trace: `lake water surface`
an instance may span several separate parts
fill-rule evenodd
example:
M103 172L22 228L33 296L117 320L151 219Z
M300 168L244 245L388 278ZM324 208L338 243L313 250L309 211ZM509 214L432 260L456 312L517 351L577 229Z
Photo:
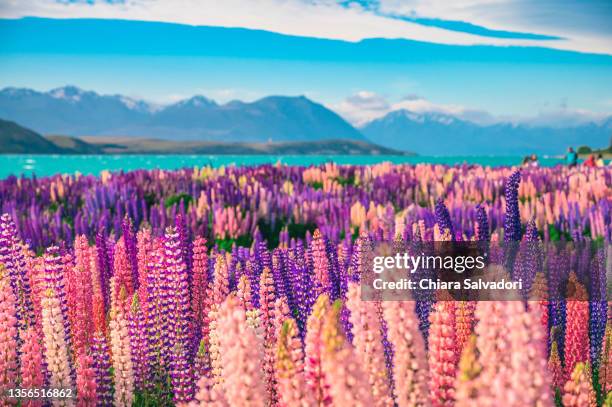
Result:
M466 156L374 156L325 156L319 155L309 156L301 155L297 156L257 155L81 155L77 156L65 155L0 155L0 179L11 175L24 176L30 176L34 174L39 177L48 176L60 173L65 174L73 174L77 173L98 175L103 169L112 171L159 168L164 169L175 169L189 167L210 165L214 167L225 165L254 165L280 162L284 164L305 166L329 162L344 164L366 165L384 162L415 164L419 163L460 164L464 163L479 164L487 166L509 166L521 164L522 157ZM540 166L553 166L562 162L560 158L545 158L540 160Z

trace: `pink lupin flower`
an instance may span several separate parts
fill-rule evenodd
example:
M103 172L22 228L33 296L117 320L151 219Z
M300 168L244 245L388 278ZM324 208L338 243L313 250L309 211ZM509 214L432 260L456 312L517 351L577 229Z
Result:
M567 301L566 312L566 319L565 344L564 353L565 379L569 379L577 363L589 361L589 338L588 334L589 306L586 300L587 296L585 288L578 282L574 273L570 273L568 285L574 288L574 295Z
M541 319L541 323L545 330L549 329L548 328L549 311L548 306L549 305L548 298L548 288L546 278L542 272L538 272L535 277L529 296L530 301L537 301L538 306L540 310ZM534 306L531 303L530 306Z
M114 272L113 277L115 281L115 294L118 295L121 289L125 288L126 294L126 301L133 297L134 285L132 271L132 267L128 255L124 239L122 237L116 242L114 250L114 266L113 268ZM129 303L123 305L127 310L129 307Z
M203 325L204 336L208 338L208 342L210 355L212 376L216 384L220 384L223 380L222 369L223 371L223 365L220 352L220 337L222 336L218 330L218 323L217 318L220 306L227 296L229 292L229 283L227 266L224 255L218 254L216 258L214 269L214 280L212 283L212 288L208 292L207 298L211 301L207 319Z
M458 352L455 328L455 304L451 301L440 301L435 304L430 317L429 342L429 355L430 381L429 385L431 402L433 406L448 406L453 405L455 396L455 377L458 360Z
M227 400L222 390L218 386L214 386L212 380L206 377L201 377L197 384L198 389L196 395L196 399L188 403L178 403L176 407L230 407L230 404Z
M307 320L307 331L305 339L305 366L304 368L307 384L315 399L316 406L326 406L332 404L332 399L329 393L329 384L327 375L322 366L323 346L322 336L324 317L329 308L329 297L325 294L321 294L317 299Z
M384 350L382 342L382 330L379 316L380 304L372 301L361 301L361 285L353 283L348 286L347 301L347 306L350 311L350 319L353 329L353 342L356 348L357 356L361 359L364 369L368 375L368 379L374 396L376 406L392 406L393 402L387 370L385 362Z
M267 402L265 381L261 370L263 346L260 339L253 330L246 325L246 314L239 301L234 295L230 295L220 306L218 318L219 332L224 333L219 336L220 353L223 364L223 386L228 400L239 400L242 407L257 407L264 406Z
M564 384L564 373L559 354L557 341L553 341L551 347L550 354L547 366L550 373L552 379L552 383L554 388L562 388Z
M18 373L17 360L17 333L16 302L14 294L11 287L8 274L4 266L0 265L0 394L4 397L8 389L13 389L17 387L17 377Z
M518 407L531 405L538 406L554 406L551 390L553 384L547 371L546 348L546 331L541 327L539 309L527 310L521 302L511 301L506 304L507 314L507 321L510 347L507 351L511 354L508 372L504 372L508 377L507 393L505 401L508 406L514 406Z
M111 316L109 326L112 357L112 364L114 371L114 381L115 385L114 402L114 406L123 406L128 407L132 405L134 389L134 377L129 333L128 322L123 308L117 304L124 304L126 295L125 288L121 288L118 301L112 304Z
M508 336L506 320L508 315L505 311L505 302L497 301L481 301L477 303L475 315L478 322L475 327L475 332L477 336L477 347L480 357L480 362L482 369L478 380L480 385L479 389L478 402L485 404L493 404L500 400L504 400L504 393L506 389L506 383L500 379L500 369L506 369L509 365L510 352L507 350L510 346L508 340Z
M65 331L64 316L62 312L60 300L53 288L48 288L43 295L42 304L42 325L44 344L44 352L49 378L48 384L50 388L65 388L74 389L69 361L69 350ZM71 400L66 400L66 405L72 405Z
M457 347L460 355L472 332L472 328L474 323L474 313L476 305L475 301L458 301L456 308L456 325Z
M323 329L321 335L323 345L322 366L325 371L329 381L329 390L334 406L343 407L363 406L362 407L381 405L381 398L376 396L372 387L367 370L358 354L359 350L351 346L342 332L339 319L341 307L339 300L329 309L324 317Z
M153 246L153 241L150 229L146 228L141 230L137 233L137 252L138 274L138 290L140 303L143 310L147 310L148 288L149 256L154 249Z
M291 318L291 311L290 311L287 299L285 296L281 296L276 299L274 308L275 312L275 334L278 336L282 328L283 324L286 319Z
M76 378L77 392L77 406L82 407L89 407L95 405L97 400L96 391L96 374L93 365L93 361L91 356L84 354L79 354L77 362Z
M253 310L251 286L250 280L246 274L240 276L237 286L237 296L240 301L242 306L248 311Z
M398 407L424 406L429 405L427 383L427 363L423 338L418 328L418 318L415 313L415 301L382 301L383 317L387 323L387 336L394 349L393 369L394 389L395 399Z
M288 318L283 323L278 338L276 365L280 405L284 407L297 406L304 406L302 407L314 406L314 399L311 392L307 389L304 373L304 356L297 326L294 319Z
M478 353L476 347L476 336L472 334L466 342L459 361L455 396L456 400L455 407L470 407L476 405L479 401L479 396L482 386L479 380L479 376L482 370L482 366L478 359Z
M212 296L215 304L221 304L225 299L229 293L229 274L226 259L222 254L218 254L216 258L214 269L214 280Z
M588 362L585 363L579 362L575 366L570 378L565 385L562 400L564 407L596 407L597 404L595 392L592 385L590 368Z
M71 323L74 340L75 351L77 355L83 354L85 350L91 343L91 338L93 334L93 322L92 305L93 291L91 273L90 268L94 260L92 259L87 240L85 236L80 236L75 239L75 265L71 277L72 294L69 298L69 308L73 309Z
M26 388L41 388L44 384L43 364L42 351L38 338L38 334L34 327L30 326L25 332L23 342L20 353L20 361L21 387ZM27 400L23 406L34 407L42 406L42 401L36 400Z
M270 269L265 267L260 278L260 301L261 327L263 335L264 356L263 363L264 376L266 383L266 388L272 405L277 403L277 396L275 366L276 325L275 322L275 296L274 283Z

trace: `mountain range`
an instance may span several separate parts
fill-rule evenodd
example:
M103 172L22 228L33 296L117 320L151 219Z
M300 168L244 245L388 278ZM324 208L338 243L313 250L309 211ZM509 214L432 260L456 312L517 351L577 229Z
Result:
M484 126L441 113L417 113L405 110L394 111L357 129L331 110L305 97L270 96L249 103L238 101L220 104L203 96L196 96L167 106L161 107L120 95L101 95L72 86L67 86L46 92L11 87L0 90L0 118L16 122L39 133L72 136L114 136L164 139L178 141L257 143L276 142L314 142L328 140L369 141L392 149L410 151L425 155L482 155L561 154L569 146L589 145L593 147L607 146L612 132L612 117L598 123L590 123L566 127L503 123Z
M362 134L331 110L304 97L269 96L251 103L234 101L221 105L202 96L196 96L162 108L119 95L100 95L91 91L84 91L72 85L47 92L38 92L30 89L6 88L0 91L0 118L14 121L43 134L59 134L73 136L95 136L102 135L148 137L181 140L198 140L236 142L297 141L313 141L325 139L342 139L365 140Z
M490 125L480 125L449 115L438 113L416 113L405 110L397 110L364 125L360 130L368 138L384 146L393 146L399 150L407 148L423 155L520 155L533 153L540 154L561 154L570 146L577 147L582 145L603 147L609 144L612 133L612 117L597 123L592 122L565 127L548 126L508 123L498 123Z

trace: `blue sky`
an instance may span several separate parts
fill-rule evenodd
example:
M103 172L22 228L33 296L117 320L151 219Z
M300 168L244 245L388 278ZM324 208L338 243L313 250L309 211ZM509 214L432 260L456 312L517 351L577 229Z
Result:
M346 1L324 0L185 0L180 3L157 0L96 1L2 0L0 8L0 70L0 87L15 86L45 90L69 84L103 93L121 94L165 104L200 93L223 103L232 99L253 100L269 94L305 95L337 111L358 125L396 109L443 112L483 123L505 120L556 123L596 120L612 113L612 39L612 1L456 0L410 0ZM72 20L20 19L27 16ZM173 24L137 23L118 20L135 20ZM103 23L76 18L106 19ZM236 27L240 30L209 27Z

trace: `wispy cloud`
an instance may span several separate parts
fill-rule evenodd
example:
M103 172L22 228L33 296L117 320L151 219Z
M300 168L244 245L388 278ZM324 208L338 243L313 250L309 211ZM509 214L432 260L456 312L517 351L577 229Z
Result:
M533 126L566 127L592 122L598 122L610 116L610 114L568 107L565 102L560 105L543 108L534 116L498 116L481 109L477 109L457 104L436 103L418 95L408 95L400 100L392 102L385 97L374 92L364 90L349 96L339 103L328 106L337 112L348 121L358 127L362 126L371 121L382 117L393 111L404 110L420 114L429 113L437 113L451 116L467 121L482 125L488 125L502 122L528 125Z
M435 103L423 97L416 95L408 95L398 101L392 102L388 101L384 96L368 91L361 91L348 97L341 102L330 106L348 121L357 126L361 126L373 120L384 116L392 111L403 110L407 110L416 113L440 113L481 124L490 124L499 120L483 110L473 109L461 105L453 104L445 104Z
M539 46L577 51L612 54L612 44L609 36L578 30L566 32L550 24L539 29L537 21L520 19L521 14L513 10L522 8L529 10L528 4L523 0L463 0L450 2L445 0L424 1L418 0L382 0L374 2L375 8L368 2L359 2L328 0L189 0L174 1L152 0L96 1L59 2L54 0L5 0L0 3L0 16L7 18L31 16L62 18L93 17L175 22L187 24L250 28L267 30L285 34L352 41L358 41L367 38L404 38L435 43L464 45L485 44L504 46L512 45ZM553 41L545 40L489 37L419 24L415 22L390 17L391 14L400 15L409 15L468 22L496 29L525 30L565 38ZM557 8L549 1L549 11L554 14Z

